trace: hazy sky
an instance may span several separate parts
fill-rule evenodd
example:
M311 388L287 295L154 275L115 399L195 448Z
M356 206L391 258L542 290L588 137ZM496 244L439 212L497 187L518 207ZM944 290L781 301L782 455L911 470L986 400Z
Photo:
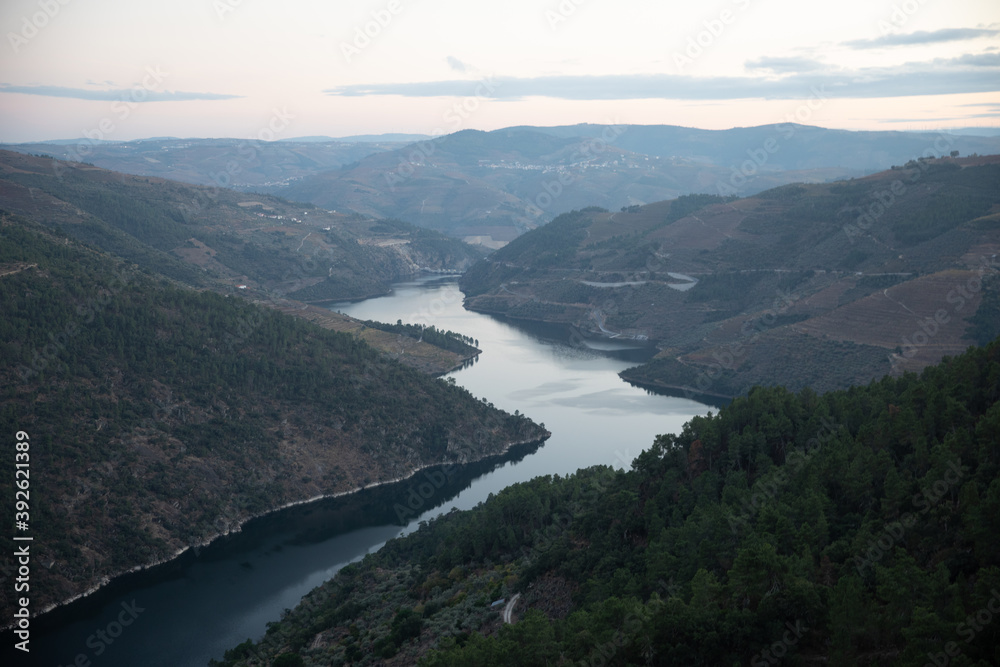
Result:
M923 129L1000 124L1000 0L722 0L695 3L654 0L513 0L482 2L451 0L169 0L3 0L0 7L4 41L0 49L0 142L86 137L124 140L154 136L267 138L395 132L430 133L526 124L658 123L718 129L796 120L807 124L854 129Z

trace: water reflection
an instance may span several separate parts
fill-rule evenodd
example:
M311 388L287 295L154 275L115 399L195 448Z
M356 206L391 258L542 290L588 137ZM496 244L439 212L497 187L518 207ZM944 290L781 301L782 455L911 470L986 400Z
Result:
M4 665L70 665L82 654L94 664L159 666L202 665L251 636L259 636L259 628L239 619L275 621L283 608L294 606L300 597L330 577L343 565L379 548L386 540L410 532L485 475L517 462L538 451L541 442L512 447L506 454L462 466L436 466L419 471L410 479L344 496L290 508L247 522L242 531L219 539L207 547L187 552L176 560L144 572L126 575L89 597L33 620L32 653L26 657L13 650L13 634L4 634ZM97 633L115 623L123 605L134 602L142 611L131 626L97 655L102 641Z
M568 474L592 465L626 466L661 433L679 432L685 422L710 408L687 397L668 397L631 386L616 374L650 357L656 349L633 341L594 338L554 325L505 321L465 310L454 276L399 285L390 296L336 307L362 320L424 322L478 339L482 355L447 375L473 394L509 412L520 411L554 434L541 448L519 448L502 459L471 464L443 482L429 469L426 476L342 498L296 507L250 522L244 531L152 571L125 577L88 599L34 621L31 662L5 660L3 664L69 665L81 654L96 667L115 665L171 666L204 664L248 638L258 639L284 609L294 607L303 595L330 578L344 565L380 547L386 540L416 529L419 523L453 507L467 510L510 485L541 475ZM88 642L95 632L108 627L124 605L133 601L145 611L98 656ZM12 638L4 637L4 651L12 651Z
M644 391L649 395L681 398L685 398L698 401L700 403L718 408L725 407L731 403L732 399L677 388L657 386L653 387L629 380L623 380L630 385Z

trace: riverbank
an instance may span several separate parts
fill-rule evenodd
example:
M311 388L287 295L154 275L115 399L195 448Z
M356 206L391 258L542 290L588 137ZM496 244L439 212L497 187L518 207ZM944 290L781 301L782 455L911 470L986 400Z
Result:
M43 621L46 615L71 605L101 592L129 575L147 572L172 563L193 550L197 555L199 550L209 547L221 540L238 533L251 521L272 516L282 511L322 501L348 497L366 491L404 482L411 479L423 471L440 467L448 471L452 467L499 462L521 447L541 446L552 434L543 430L543 437L508 442L499 451L475 458L467 458L460 455L470 452L469 448L458 449L460 461L452 459L433 462L413 468L408 474L363 485L348 490L314 496L288 502L267 510L236 519L227 524L227 528L216 533L198 543L185 546L165 557L102 577L98 584L85 591L63 601L51 604L31 616L32 621ZM7 632L13 629L13 623L0 627L0 632Z
M681 386L655 381L643 381L631 379L628 369L619 373L619 377L631 385L652 392L695 400L702 403L719 407L727 405L737 397L719 393L694 391L690 386Z
M426 342L368 327L360 320L319 306L286 299L273 302L261 301L259 305L270 307L292 316L307 320L326 329L348 333L364 340L370 345L390 357L411 367L435 377L447 374L462 367L479 355L481 351L468 355L464 355L441 348Z
M47 626L40 623L38 639L52 648L40 654L46 664L71 664L76 654L86 653L89 636L115 622L123 602L148 609L99 659L101 665L160 667L205 664L248 638L261 638L268 627L312 589L333 577L340 568L380 549L385 542L453 509L468 511L509 486L541 476L565 476L595 465L629 469L635 457L661 433L678 432L692 416L706 414L707 406L642 390L622 381L616 373L648 358L649 350L621 341L590 339L589 346L567 343L565 327L521 325L464 310L456 282L432 280L395 285L391 296L343 306L343 312L360 320L413 321L425 314L436 327L459 332L478 340L484 352L473 365L448 376L483 404L492 404L509 413L521 412L552 435L538 449L516 447L535 433L511 433L494 441L491 451L497 455L503 443L509 443L508 456L492 467L477 463L455 467L451 478L414 460L409 467L385 471L383 480L406 477L408 482L355 493L337 500L302 504L323 492L302 490L294 499L301 505L246 523L197 555L192 549L162 568L117 580L84 603L51 613ZM316 466L303 462L298 445L288 452L297 466L290 479L315 474ZM479 429L454 431L457 440L477 447ZM444 411L441 402L432 400L417 410ZM396 440L382 438L379 448L396 447ZM324 462L324 472L345 461ZM211 534L222 534L227 527L221 524ZM318 420L307 421L315 433Z

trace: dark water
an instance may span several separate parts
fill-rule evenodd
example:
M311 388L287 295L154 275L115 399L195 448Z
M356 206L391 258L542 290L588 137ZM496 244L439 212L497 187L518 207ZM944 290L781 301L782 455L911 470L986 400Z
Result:
M416 529L417 523L454 508L469 509L512 483L547 474L566 474L596 464L624 467L660 433L675 432L692 416L705 413L711 408L690 400L653 394L620 381L616 372L647 359L655 351L636 343L587 339L558 327L516 325L464 310L455 278L421 280L398 285L391 296L333 308L360 318L432 324L477 338L484 353L477 361L448 375L475 394L510 412L517 410L544 424L554 434L542 447L520 448L502 459L481 462L459 470L424 470L410 480L348 496L292 508L247 524L241 532L151 571L128 576L87 599L34 621L30 661L17 651L15 664L171 667L204 664L247 638L260 638L269 623L345 565L379 548L385 541ZM13 639L5 634L3 655L9 656Z

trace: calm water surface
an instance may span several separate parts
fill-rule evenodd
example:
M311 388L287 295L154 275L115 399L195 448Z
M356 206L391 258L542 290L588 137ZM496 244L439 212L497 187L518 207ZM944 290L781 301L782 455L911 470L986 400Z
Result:
M95 596L35 622L31 661L3 664L80 665L166 667L201 665L248 638L259 638L271 622L313 588L334 575L341 567L379 548L387 540L414 530L418 522L454 508L469 509L510 484L548 474L565 475L596 463L623 468L660 433L679 431L684 422L712 408L690 400L652 394L621 381L616 372L646 360L654 350L629 342L583 340L558 327L517 325L464 310L456 277L435 277L399 284L390 296L331 307L358 318L431 324L477 338L483 353L477 361L448 375L464 388L509 412L520 411L553 432L542 447L517 450L503 460L470 465L430 498L404 527L392 507L404 502L423 478L284 511L246 524L243 531L155 570L124 578ZM5 654L13 641L4 636Z

